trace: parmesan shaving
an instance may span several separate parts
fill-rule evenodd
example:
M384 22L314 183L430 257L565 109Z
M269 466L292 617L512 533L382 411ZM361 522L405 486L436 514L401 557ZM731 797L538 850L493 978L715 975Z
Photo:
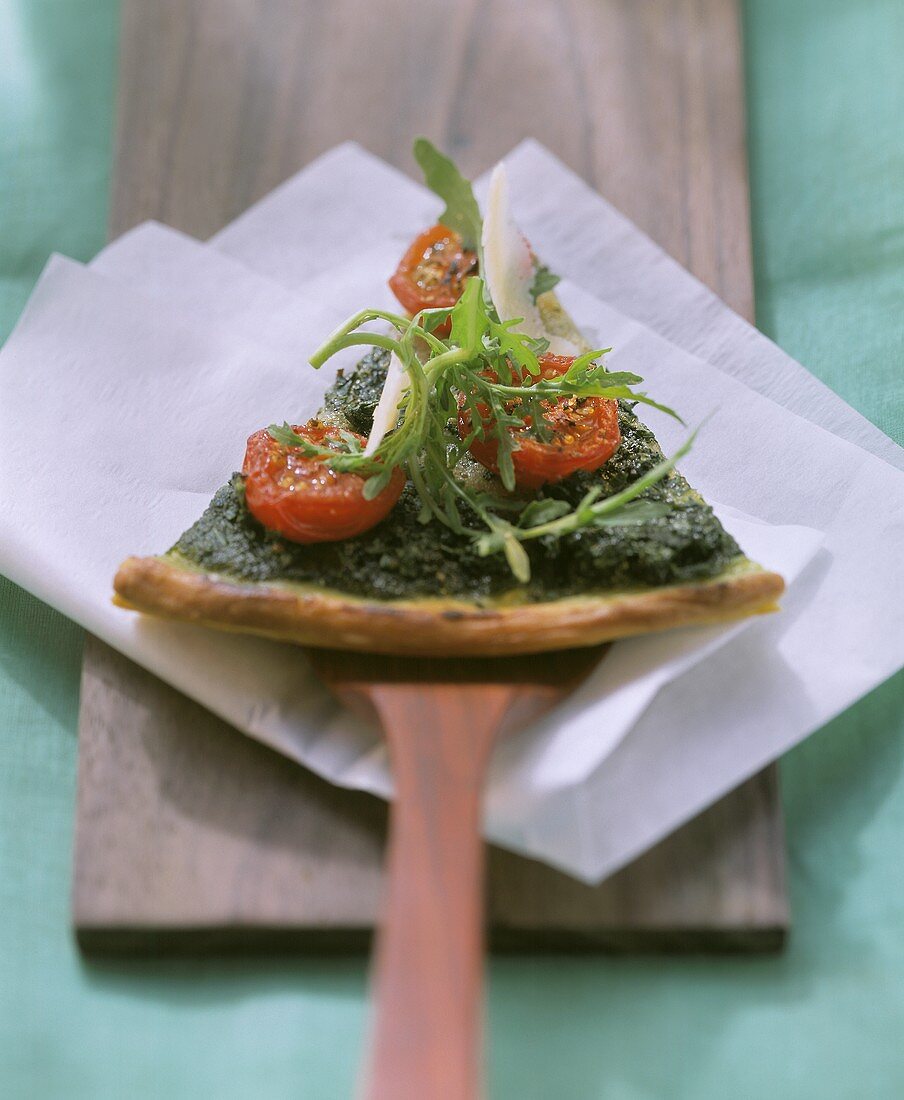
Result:
M385 381L374 415L372 427L363 454L368 457L374 454L387 433L395 428L398 420L398 406L405 388L407 374L401 362L393 351L390 358Z
M569 340L549 334L545 327L540 312L531 295L531 289L535 273L535 262L528 242L516 224L511 212L507 174L501 161L492 171L482 234L483 260L483 274L492 300L501 321L524 318L517 326L517 330L537 339L549 339L549 350L556 354L575 354L576 348Z

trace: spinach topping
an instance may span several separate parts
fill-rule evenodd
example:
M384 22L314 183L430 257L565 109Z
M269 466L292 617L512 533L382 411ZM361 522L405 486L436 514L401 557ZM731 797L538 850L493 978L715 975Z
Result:
M178 541L171 552L201 568L247 581L283 581L312 583L371 598L388 599L421 596L445 596L484 599L516 589L529 600L542 600L587 592L698 581L716 575L742 553L699 495L674 470L642 492L639 500L668 506L668 513L622 526L588 526L565 534L541 537L523 545L530 559L530 580L518 586L503 555L479 555L473 537L435 522L420 523L421 501L410 482L387 519L358 537L339 542L302 545L286 540L257 523L244 504L242 476L237 474L217 494L201 518ZM663 455L651 431L636 418L628 401L620 401L621 446L598 471L578 473L539 492L538 500L576 507L592 488L601 489L600 500L620 492L661 463ZM345 421L359 433L367 435L385 378L389 352L375 348L349 374L340 374L325 400L325 414ZM462 521L468 531L481 529L481 519L462 508Z

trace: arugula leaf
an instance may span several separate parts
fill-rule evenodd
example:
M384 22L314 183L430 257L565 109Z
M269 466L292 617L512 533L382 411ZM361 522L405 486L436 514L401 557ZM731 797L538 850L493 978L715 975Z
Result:
M538 264L535 269L534 278L531 285L530 290L531 297L535 304L540 295L551 290L561 281L561 277L555 274L544 264Z
M571 505L566 501L554 497L530 502L521 512L518 522L519 526L528 528L540 525L562 517L572 511Z
M453 162L425 138L419 138L414 141L413 153L424 174L426 184L447 204L438 221L460 233L465 248L475 251L479 247L482 229L482 219L470 182L463 177Z
M482 281L478 278L469 278L466 283L464 291L451 312L451 341L461 348L475 348L488 328L489 323L482 297Z
M623 526L646 523L651 520L661 518L669 514L670 508L666 505L658 502L642 500L634 500L623 505L620 510L608 515L602 515L588 521L588 525L609 526Z
M522 545L512 533L507 530L503 538L503 551L510 568L516 579L524 585L529 581L531 573L530 560Z
M299 436L286 421L281 426L274 424L269 426L268 433L274 441L285 447L304 447L308 445L308 441Z
M389 484L394 470L390 467L386 467L378 473L371 475L365 482L362 489L362 494L366 500L371 500L378 496Z

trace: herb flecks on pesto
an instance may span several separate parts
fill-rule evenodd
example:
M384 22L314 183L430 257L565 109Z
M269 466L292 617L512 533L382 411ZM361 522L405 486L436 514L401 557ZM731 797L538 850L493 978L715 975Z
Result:
M719 574L742 553L707 505L675 470L666 477L644 491L638 499L669 506L667 515L626 526L590 527L557 537L544 537L523 545L532 565L528 585L517 585L503 555L479 556L473 539L434 522L419 523L420 500L410 483L388 518L363 535L339 542L304 545L290 542L263 528L244 506L241 475L219 490L205 513L179 540L172 551L195 566L246 581L311 583L365 597L385 599L426 596L444 596L480 600L517 590L533 601L600 591L701 581ZM620 407L621 446L598 471L574 475L539 492L538 500L560 500L574 506L595 486L603 499L627 488L662 461L662 453L652 434L623 401ZM368 432L385 377L388 353L377 349L362 360L357 369L339 377L325 399L325 411L363 434ZM463 520L479 531L481 522L463 512Z

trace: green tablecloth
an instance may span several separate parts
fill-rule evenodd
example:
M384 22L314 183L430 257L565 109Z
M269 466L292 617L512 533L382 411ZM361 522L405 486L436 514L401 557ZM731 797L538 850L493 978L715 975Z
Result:
M904 744L899 676L787 757L783 769L795 930L788 952L775 959L504 959L491 964L492 1096L503 1098L830 1098L904 1096L904 882L899 855L904 821ZM364 966L362 961L258 961L84 964L71 942L68 914L80 634L72 625L7 582L0 581L0 1095L19 1098L290 1097L338 1098L350 1095L364 1022ZM865 414L902 442L901 365L904 275L904 8L898 0L756 0L747 7L751 167L760 325ZM117 27L116 0L7 0L0 8L0 336L8 333L51 247L86 259L104 242Z

